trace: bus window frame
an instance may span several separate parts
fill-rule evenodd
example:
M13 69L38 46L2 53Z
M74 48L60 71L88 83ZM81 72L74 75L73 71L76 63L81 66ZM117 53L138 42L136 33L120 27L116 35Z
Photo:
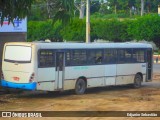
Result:
M52 49L39 49L38 52L38 68L47 68L56 67L56 64L55 66L56 62L56 50ZM51 66L52 65L48 66L50 65L46 66L48 65L42 66L40 64L40 52L44 50L45 51L52 51L52 59L53 59L55 60L51 63L55 63ZM54 54L54 55L53 56L53 54Z

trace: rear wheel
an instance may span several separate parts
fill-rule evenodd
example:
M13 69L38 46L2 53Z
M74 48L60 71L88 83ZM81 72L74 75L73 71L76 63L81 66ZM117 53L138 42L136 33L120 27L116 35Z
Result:
M75 93L79 95L81 94L85 94L84 93L86 89L86 83L84 79L78 79L75 86Z
M136 74L134 80L134 82L133 87L136 88L140 88L141 87L142 79L141 75L140 74Z

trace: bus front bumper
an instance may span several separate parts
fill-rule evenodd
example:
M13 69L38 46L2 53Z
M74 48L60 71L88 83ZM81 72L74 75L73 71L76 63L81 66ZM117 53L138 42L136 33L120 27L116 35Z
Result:
M9 82L5 80L1 80L1 86L6 87L20 89L33 90L37 89L36 88L36 82L30 83L17 83Z

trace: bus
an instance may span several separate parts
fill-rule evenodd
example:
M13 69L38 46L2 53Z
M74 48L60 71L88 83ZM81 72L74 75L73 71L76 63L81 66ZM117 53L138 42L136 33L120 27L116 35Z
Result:
M75 94L83 94L87 88L95 87L108 86L125 85L130 84L134 87L137 88L141 87L141 82L147 82L152 81L152 61L152 47L150 44L142 43L58 43L50 42L52 43L44 42L9 42L4 45L2 64L2 73L1 84L3 87L19 89L28 90L54 91L75 90Z

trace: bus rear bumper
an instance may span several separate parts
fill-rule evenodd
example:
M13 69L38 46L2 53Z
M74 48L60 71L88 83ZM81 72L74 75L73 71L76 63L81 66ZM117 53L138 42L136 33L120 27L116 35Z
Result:
M6 87L20 89L33 90L37 89L36 88L36 83L35 82L31 83L17 83L9 82L5 80L1 80L1 86Z

